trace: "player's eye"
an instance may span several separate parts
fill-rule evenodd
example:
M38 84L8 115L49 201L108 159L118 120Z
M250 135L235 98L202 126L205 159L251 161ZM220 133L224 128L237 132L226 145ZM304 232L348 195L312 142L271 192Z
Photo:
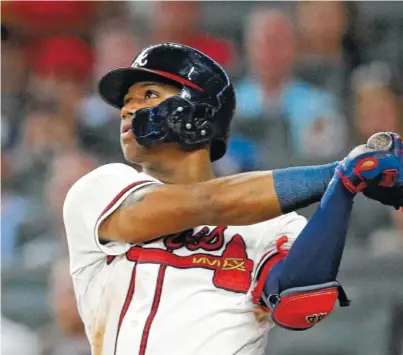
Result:
M153 99L158 98L158 94L155 92L151 90L147 90L145 93L144 98L147 99Z
M129 98L125 98L123 104L124 106L128 104L132 99L133 98L127 97Z

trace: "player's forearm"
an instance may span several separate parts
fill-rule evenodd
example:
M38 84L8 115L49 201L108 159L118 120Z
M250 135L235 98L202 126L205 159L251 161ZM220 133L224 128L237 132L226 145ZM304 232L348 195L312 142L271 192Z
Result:
M151 185L128 196L120 208L107 218L100 226L99 235L102 239L134 243L145 242L166 235L175 233L201 225L247 225L274 218L282 213L273 183L272 172L253 172L228 177L215 179L201 183L186 185Z
M271 219L283 214L311 204L320 200L334 172L335 164L292 168L271 171L251 172L215 179L192 185L180 185L162 186L156 194L150 194L147 198L149 205L153 206L153 215L150 219L150 223L161 225L166 232L173 233L200 225L248 225ZM155 219L161 220L161 223L154 223Z
M205 224L218 225L246 225L256 223L276 217L282 214L281 209L275 189L274 185L272 171L268 172L255 172L245 173L223 178L215 179L201 184L199 192L204 196L208 196L209 206L209 210L208 217L211 219Z
M219 178L200 183L185 185L151 185L143 190L136 192L127 198L119 209L101 225L99 236L109 240L113 236L119 236L119 241L142 242L151 240L162 235L172 234L201 225L247 225L270 219L279 216L282 212L276 195L271 172L252 172L223 178Z
M333 175L337 163L275 170L272 172L258 172L246 173L207 182L205 186L208 191L203 193L211 198L211 206L216 210L213 216L217 224L228 224L239 225L256 223L276 217L283 213L287 213L320 201Z

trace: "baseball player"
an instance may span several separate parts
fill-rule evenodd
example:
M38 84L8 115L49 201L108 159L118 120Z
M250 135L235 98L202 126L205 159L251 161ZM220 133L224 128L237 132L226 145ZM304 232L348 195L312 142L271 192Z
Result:
M365 145L357 147L341 163L248 173L222 178L215 178L210 164L225 155L230 125L235 109L235 94L228 75L216 62L195 49L175 43L163 43L146 48L139 53L130 67L113 70L100 79L99 90L104 100L121 111L120 143L127 162L142 166L141 172L126 164L109 164L99 167L76 182L67 195L64 206L64 219L68 241L72 274L78 306L94 355L132 355L263 354L269 329L275 324L294 330L309 329L331 313L337 300L345 307L349 302L336 277L344 246L346 233L354 196L362 191L369 197L388 205L401 206L402 198L397 192L403 180L400 137L391 133L392 143L387 151L375 150ZM309 222L292 211L317 201L321 203Z

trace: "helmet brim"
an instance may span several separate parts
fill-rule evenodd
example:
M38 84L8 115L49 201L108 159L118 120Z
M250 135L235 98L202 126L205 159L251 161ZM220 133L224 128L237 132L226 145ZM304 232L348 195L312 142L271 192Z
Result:
M204 91L193 83L176 75L162 71L136 67L126 67L112 70L102 77L99 83L99 91L100 95L104 101L115 108L120 109L123 107L124 97L132 85L138 82L147 81L152 81L161 82L176 86L186 85L200 91Z

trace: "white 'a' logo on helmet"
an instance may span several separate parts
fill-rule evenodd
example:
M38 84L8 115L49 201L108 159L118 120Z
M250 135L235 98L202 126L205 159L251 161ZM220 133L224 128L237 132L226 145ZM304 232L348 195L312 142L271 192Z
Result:
M148 60L146 59L148 54L146 51L142 53L135 59L136 60L132 63L132 67L134 67L143 66L147 64Z

